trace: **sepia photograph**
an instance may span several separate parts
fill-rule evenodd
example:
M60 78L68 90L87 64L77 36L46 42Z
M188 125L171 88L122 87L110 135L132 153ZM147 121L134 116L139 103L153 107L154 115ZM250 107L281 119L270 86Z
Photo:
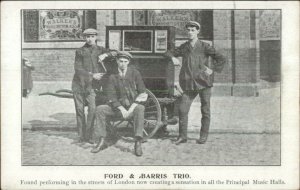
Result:
M113 9L109 10L93 9L21 9L20 16L22 23L22 115L22 166L83 165L154 165L243 166L281 166L281 160L281 116L280 112L281 96L281 10L259 9L238 10L200 9L165 9L153 10Z

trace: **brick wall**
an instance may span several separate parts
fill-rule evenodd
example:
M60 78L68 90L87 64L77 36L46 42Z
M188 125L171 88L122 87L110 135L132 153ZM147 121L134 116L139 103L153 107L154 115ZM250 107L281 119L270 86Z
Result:
M116 10L116 25L130 25L134 24L132 22L132 11L130 10Z
M99 41L99 45L104 46L105 46L106 32L106 27L104 26L113 25L114 25L114 20L113 11L111 10L97 10L96 14L97 20L97 29L99 32L98 37Z
M33 74L33 79L39 81L71 81L73 74L73 66L75 51L75 46L74 49L29 49L23 50L23 56L29 58L35 66L36 70ZM257 77L256 70L257 72L256 56L257 52L255 44L251 39L254 34L250 35L252 30L250 26L251 22L250 11L246 10L237 10L235 13L235 24L236 66L236 83L252 83L257 81ZM231 10L215 10L214 13L214 47L228 58L228 65L226 65L222 73L216 75L215 82L220 83L232 83L232 61L231 52L232 54L231 45ZM105 25L114 25L114 12L111 10L99 10L96 12L97 22L97 28L99 32L100 45L104 46L105 36ZM124 24L128 24L132 23L132 16L130 11L117 10L115 15L120 26L124 21ZM125 16L121 19L122 15Z
M35 81L71 81L74 73L74 69L75 49L29 49L22 51L22 56L30 59L32 63L35 67L35 69L32 73L33 79Z
M248 10L238 10L233 12L235 12L235 48L236 54L235 52L236 68L236 73L235 77L236 79L236 83L253 83L257 81L256 74L257 69L256 64L256 56L255 41L251 40L250 25L250 11Z
M132 25L132 11L130 10L116 10L114 14L114 11L112 10L98 10L96 11L97 29L99 32L98 37L99 41L99 45L104 46L105 46L106 34L106 27L104 26L115 25L113 24L120 25ZM116 20L114 22L114 15L115 13Z
M231 12L228 10L215 10L213 16L214 20L213 21L214 25L213 26L214 32L213 30L214 38L214 47L227 58L229 64L225 65L224 69L221 74L216 74L215 77L215 81L219 83L228 83L232 82L232 66L231 61L232 63L231 50Z

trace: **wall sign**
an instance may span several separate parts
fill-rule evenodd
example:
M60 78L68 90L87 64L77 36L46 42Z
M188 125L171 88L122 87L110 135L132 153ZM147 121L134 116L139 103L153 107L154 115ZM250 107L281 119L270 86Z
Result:
M194 20L193 12L192 11L176 10L156 10L154 11L149 11L149 25L162 26L174 26L176 29L176 38L185 38L187 34L186 33L185 28L185 24L190 20Z
M261 12L260 10L259 29L259 36L261 40L268 39L276 39L280 40L281 24L281 20L280 16L281 16L280 10L262 10Z
M82 34L83 28L83 11L79 10L43 10L39 12L39 39L40 41L47 40L56 40L54 41L61 40L82 40L83 38Z
M213 11L209 10L152 10L154 11L149 11L148 22L149 20L149 25L162 26L174 26L176 29L176 38L187 38L187 34L185 28L186 23L191 20L199 22L201 26L201 30L199 36L199 38L204 39L212 39L213 37Z

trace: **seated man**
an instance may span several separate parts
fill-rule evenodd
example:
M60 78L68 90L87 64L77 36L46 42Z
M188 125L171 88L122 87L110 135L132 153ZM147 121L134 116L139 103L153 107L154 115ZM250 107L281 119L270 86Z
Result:
M102 150L106 147L106 120L110 117L120 117L126 119L133 118L134 122L135 148L135 153L138 157L142 155L141 141L143 140L144 118L144 114L145 106L139 103L147 101L147 95L145 92L145 86L141 76L139 72L134 68L128 65L132 57L130 53L124 52L118 52L117 57L118 70L119 74L112 74L109 78L106 91L109 101L109 105L101 105L97 107L96 112L96 124L94 128L94 135L98 140L97 144L91 151L92 153L96 153Z

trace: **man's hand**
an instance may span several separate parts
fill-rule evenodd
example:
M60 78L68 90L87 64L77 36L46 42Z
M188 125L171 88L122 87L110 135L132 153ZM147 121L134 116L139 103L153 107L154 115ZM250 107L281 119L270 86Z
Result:
M181 64L179 60L175 57L172 57L172 61L175 66L180 66Z
M98 62L101 62L107 57L109 56L105 53L100 55L99 55L98 59L99 57Z
M175 97L179 97L182 96L184 92L183 91L180 86L178 82L175 82L174 85L174 95Z
M134 110L138 104L134 103L133 103L128 110L128 117L131 117L133 113Z
M120 111L124 119L127 119L128 118L130 114L123 106L119 106L118 108Z
M206 68L205 72L207 75L211 75L213 72L213 70L207 67Z
M98 80L100 80L103 76L105 73L94 73L93 75L93 79Z

